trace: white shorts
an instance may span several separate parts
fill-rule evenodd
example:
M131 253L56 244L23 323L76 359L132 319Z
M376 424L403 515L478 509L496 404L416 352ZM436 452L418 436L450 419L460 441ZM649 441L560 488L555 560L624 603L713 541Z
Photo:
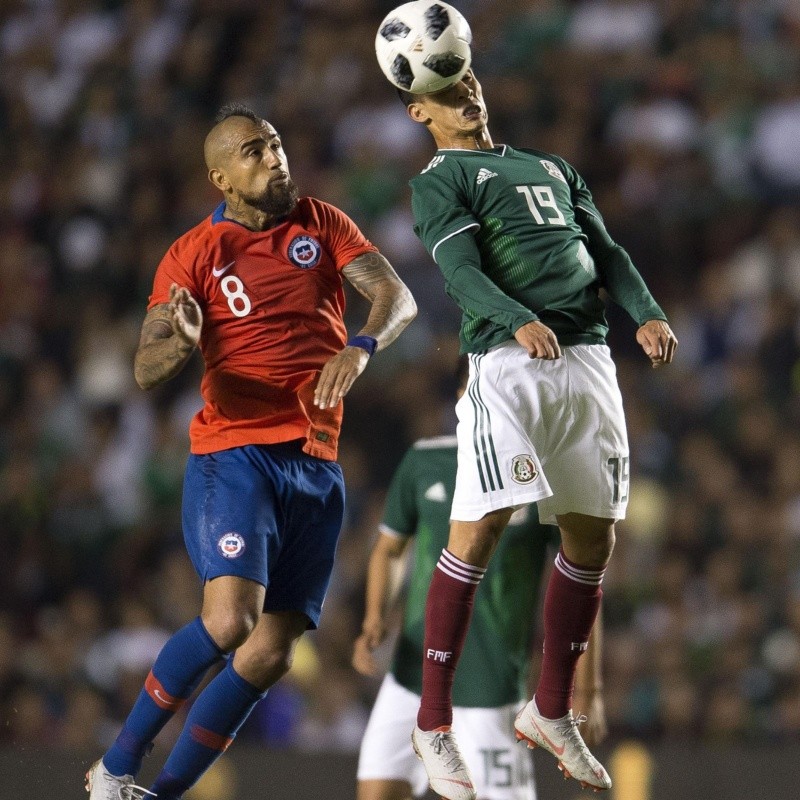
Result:
M514 717L522 703L498 708L453 708L453 730L457 737L460 750L470 769L479 800L535 800L532 759L528 749L518 744L513 731ZM357 773L358 780L407 780L415 797L424 795L428 787L428 780L422 763L413 751L410 736L415 725L420 702L420 696L399 685L390 672L383 681L362 740Z
M451 519L467 521L479 520L490 511L536 502L541 523L556 523L556 515L573 512L603 518L624 519L627 504L629 477L629 451L622 401L609 348L604 345L579 345L562 347L562 357L556 360L531 359L516 341L501 344L486 353L469 355L470 369L467 389L457 404L458 472L451 514Z

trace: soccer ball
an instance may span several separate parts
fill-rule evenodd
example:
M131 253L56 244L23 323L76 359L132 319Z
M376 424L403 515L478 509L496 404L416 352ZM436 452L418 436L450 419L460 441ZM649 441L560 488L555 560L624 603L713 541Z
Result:
M467 21L457 9L447 3L428 0L416 0L399 6L389 13L380 24L375 43L378 62L385 76L395 87L416 94L426 94L439 91L459 81L470 67L472 34Z

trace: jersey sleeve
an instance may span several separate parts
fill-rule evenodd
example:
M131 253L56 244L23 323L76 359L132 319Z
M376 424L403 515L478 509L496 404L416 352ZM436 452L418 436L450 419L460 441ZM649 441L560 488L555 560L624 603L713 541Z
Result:
M626 251L612 239L607 230L601 215L594 203L590 191L581 177L569 164L561 160L571 191L576 219L587 239L587 247L595 263L602 285L613 300L629 314L639 326L652 319L667 320L666 315L656 302Z
M391 535L407 537L413 535L417 528L418 516L418 511L416 499L415 466L416 461L415 452L412 447L405 455L393 476L389 487L382 522L380 526L381 532Z
M320 231L323 238L325 248L333 260L339 272L355 258L368 252L377 252L377 248L366 238L352 219L339 209L321 201L317 201L320 220Z
M440 171L427 171L409 181L412 188L412 210L414 218L414 230L432 257L436 260L436 251L441 243L465 230L479 228L480 224L469 208L468 198L460 187L453 172L438 164Z
M157 305L170 302L170 286L174 283L181 287L187 288L194 298L200 302L200 294L193 275L193 268L194 259L189 258L185 248L180 245L180 240L169 249L160 262L155 274L152 293L149 298L147 309L150 310Z

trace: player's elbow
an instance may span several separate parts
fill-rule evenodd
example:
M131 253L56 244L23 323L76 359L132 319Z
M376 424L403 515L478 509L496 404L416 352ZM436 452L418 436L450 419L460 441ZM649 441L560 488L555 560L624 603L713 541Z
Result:
M416 302L411 292L403 283L398 303L404 326L408 325L417 315L418 309Z
M138 355L134 361L134 378L138 386L142 389L147 391L157 386L160 382L157 377L147 366Z

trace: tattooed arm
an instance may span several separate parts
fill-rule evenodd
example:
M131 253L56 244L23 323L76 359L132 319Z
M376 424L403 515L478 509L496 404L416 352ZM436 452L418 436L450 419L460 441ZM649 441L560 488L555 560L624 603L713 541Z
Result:
M202 313L197 303L185 288L180 288L174 283L170 288L170 303L156 306L148 312L143 323L140 339L134 362L134 375L139 386L144 389L151 389L177 374L183 367L197 346L202 328Z
M417 306L411 294L384 256L376 252L370 252L357 257L343 269L343 274L358 292L372 304L366 325L360 330L359 335L374 337L378 343L377 349L381 350L390 344L414 318L417 312Z
M410 292L386 259L378 252L369 252L357 257L343 269L343 274L359 293L371 302L371 307L366 324L357 335L376 339L378 351L389 345L416 316L417 306ZM315 404L321 408L336 405L349 390L368 362L370 354L360 347L348 346L323 367L315 392Z

